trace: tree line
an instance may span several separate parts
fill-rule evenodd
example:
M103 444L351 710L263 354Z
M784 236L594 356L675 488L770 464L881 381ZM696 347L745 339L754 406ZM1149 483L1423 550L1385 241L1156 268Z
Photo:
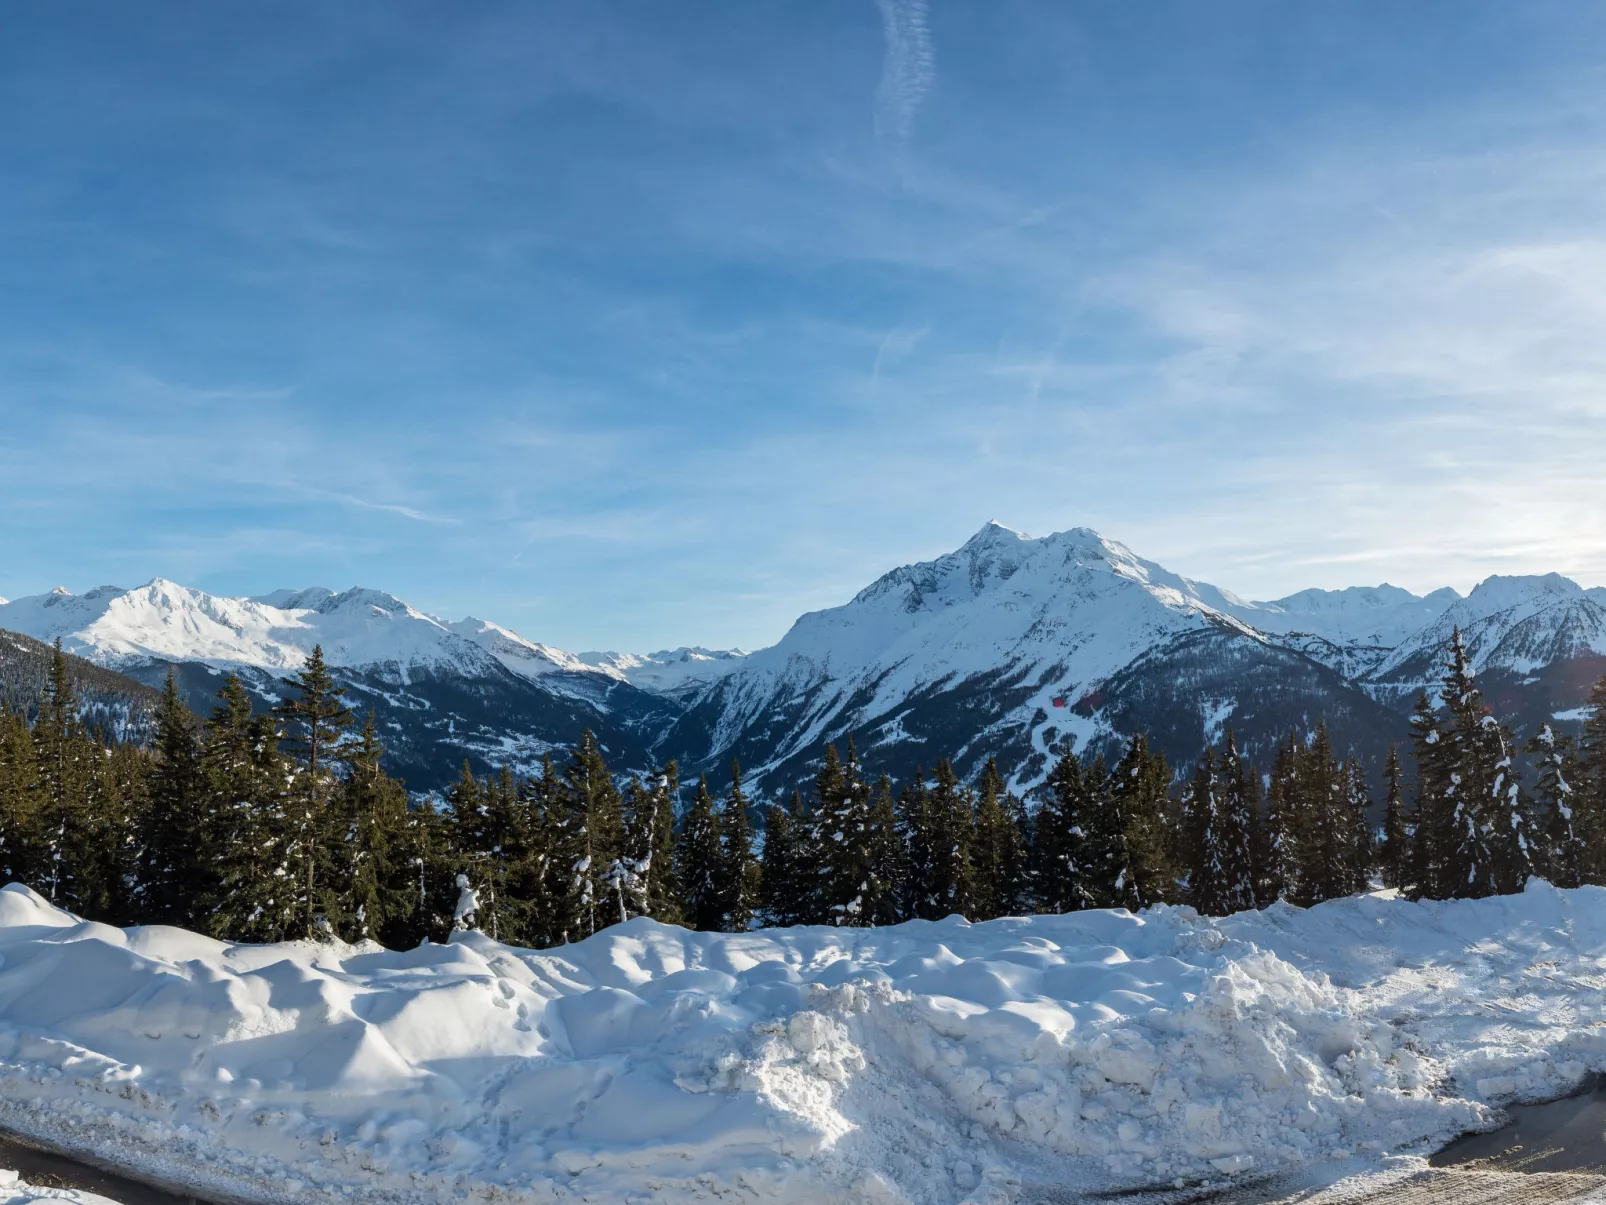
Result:
M717 790L705 777L683 789L673 763L654 773L616 777L591 733L529 775L463 773L441 801L416 801L383 767L383 745L372 718L359 725L317 648L271 712L257 712L239 679L226 676L211 715L199 721L183 705L170 675L156 708L149 745L109 743L83 725L66 660L57 646L37 713L0 712L0 872L89 920L178 925L231 940L372 939L397 948L471 926L510 943L552 947L639 915L704 930L743 930L755 924L881 925L958 913L975 920L1013 914L1184 902L1215 916L1284 899L1303 906L1365 890L1374 876L1416 898L1474 897L1518 890L1535 873L1563 886L1606 882L1606 679L1594 689L1581 743L1542 728L1525 746L1531 786L1519 775L1514 737L1485 706L1458 631L1448 645L1436 702L1424 691L1413 711L1409 784L1397 751L1389 750L1376 811L1361 762L1339 756L1324 725L1286 736L1265 772L1245 761L1230 729L1182 775L1138 732L1113 759L1061 752L1030 810L990 758L975 783L960 781L947 759L900 785L866 771L853 745L827 747L811 788L765 806L749 797L736 763Z

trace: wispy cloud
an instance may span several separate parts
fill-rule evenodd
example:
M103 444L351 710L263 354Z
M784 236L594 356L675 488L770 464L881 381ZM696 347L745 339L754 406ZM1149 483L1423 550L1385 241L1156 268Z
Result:
M342 492L315 490L308 492L343 504L369 510L393 514L421 523L433 525L455 525L461 523L459 519L431 514L406 505L374 501Z
M926 0L876 0L882 20L886 49L877 95L876 123L879 136L900 151L909 140L919 108L935 81L935 56L929 31Z

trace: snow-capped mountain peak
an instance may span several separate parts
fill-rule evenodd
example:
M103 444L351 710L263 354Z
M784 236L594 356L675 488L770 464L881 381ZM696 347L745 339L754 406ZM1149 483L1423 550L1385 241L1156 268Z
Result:
M1570 579L1555 573L1526 576L1493 575L1477 585L1465 598L1454 601L1435 620L1401 643L1379 670L1380 677L1431 679L1442 648L1454 629L1460 628L1475 670L1496 668L1524 675L1554 662L1589 654L1606 654L1606 606Z
M358 669L414 670L423 668L481 674L492 660L531 681L559 672L590 675L605 682L630 682L648 691L671 691L725 673L747 655L742 651L682 649L645 656L612 654L580 656L528 639L507 628L473 616L453 623L419 611L388 592L360 586L339 592L321 586L279 590L258 597L226 598L157 578L132 590L103 585L81 596L59 587L45 594L0 603L0 626L46 641L61 639L67 650L113 668L133 668L157 662L194 662L220 669L250 668L282 673L298 668L315 645L321 645L329 665Z
M648 654L635 654L612 652L587 652L578 655L578 660L589 668L618 677L653 693L677 695L691 690L734 671L751 654L745 649L713 650L698 646L685 646Z
M0 605L0 626L45 640L61 639L68 650L112 667L141 665L154 661L197 662L218 667L251 667L281 671L299 667L314 645L321 644L331 665L469 666L474 660L440 622L384 592L360 587L338 594L326 590L282 591L266 600L221 597L157 578L132 590L102 586L80 597L60 589Z
M989 723L1030 726L1043 741L1080 724L1073 704L1105 678L1155 646L1190 633L1222 632L1260 644L1265 638L1228 612L1230 595L1175 574L1085 527L1033 538L991 522L951 553L888 571L842 606L803 615L777 645L754 653L734 672L713 683L700 699L719 712L710 755L753 757L744 747L755 730L769 731L767 765L809 753L836 734L868 725L876 744L916 739L903 727L909 701L960 688L996 699Z
M1260 630L1276 634L1313 635L1337 645L1357 645L1388 649L1396 646L1436 618L1461 597L1452 589L1442 588L1422 597L1387 583L1374 587L1359 586L1333 590L1307 589L1276 600L1243 604L1233 612Z
M444 624L448 630L472 642L489 653L513 672L528 678L538 678L554 672L593 672L594 668L571 653L527 639L494 623L471 616L459 622Z

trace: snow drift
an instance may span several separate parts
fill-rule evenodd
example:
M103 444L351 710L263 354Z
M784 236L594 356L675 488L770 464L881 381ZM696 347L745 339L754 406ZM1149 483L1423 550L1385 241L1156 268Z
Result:
M0 892L0 1126L200 1188L263 1201L680 1201L721 1196L782 1202L979 1203L1030 1197L1032 1184L1148 1183L1379 1159L1487 1122L1490 1102L1560 1093L1606 1062L1606 891L1532 885L1523 895L1473 902L1413 904L1383 895L1208 921L1179 908L845 930L811 928L703 935L638 919L557 951L517 950L476 934L404 952L317 945L231 946L171 928L116 929L75 919L17 884Z

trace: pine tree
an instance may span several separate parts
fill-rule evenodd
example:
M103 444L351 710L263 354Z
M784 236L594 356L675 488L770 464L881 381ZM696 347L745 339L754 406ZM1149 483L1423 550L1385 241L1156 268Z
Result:
M204 832L213 863L213 895L208 912L208 930L215 936L237 940L276 941L290 933L296 922L289 886L296 870L289 860L290 834L286 808L287 768L278 750L278 734L270 716L255 714L248 693L237 675L229 674L218 696L219 702L206 722L200 755L205 797Z
M977 919L1019 914L1025 909L1030 880L1027 826L1022 802L1011 793L994 757L989 756L983 770L976 795L975 818L971 847L971 867Z
M1341 780L1343 784L1343 804L1347 821L1344 848L1345 894L1357 894L1369 890L1371 869L1375 856L1374 842L1370 821L1371 801L1363 767L1358 760L1351 758L1344 765Z
M519 904L505 915L509 935L502 939L515 944L543 948L559 943L571 920L566 913L567 883L561 852L561 790L549 756L543 756L541 776L517 781L512 792L514 803L513 831L516 839L502 890Z
M0 707L0 871L8 882L19 881L35 886L40 882L37 852L41 810L40 781L32 735L25 716L19 711Z
M751 825L748 815L749 801L742 787L742 771L738 760L731 761L731 784L719 816L721 855L719 866L719 893L722 916L721 928L729 932L743 932L750 928L759 906L760 868L754 856Z
M384 750L378 736L373 713L369 712L356 745L348 752L346 773L338 797L338 809L345 832L343 866L339 866L337 914L341 936L350 941L380 939L403 931L412 905L403 863L408 812L406 789L380 766ZM512 792L510 781L502 789Z
M1416 769L1410 852L1411 899L1447 898L1455 888L1455 873L1448 864L1447 853L1453 841L1451 790L1451 747L1439 725L1437 715L1425 691L1418 694L1411 717L1413 756Z
M454 877L461 858L453 838L455 819L443 810L443 801L432 793L417 806L410 806L400 842L398 862L406 867L406 917L397 916L398 945L412 945L425 940L444 940L453 928L454 909L461 896ZM562 930L538 943L543 946L559 944L563 939Z
M197 928L203 904L216 895L215 885L203 868L202 780L200 754L194 720L179 698L173 670L169 669L156 710L155 762L150 781L150 804L144 815L138 838L136 906L141 922Z
M761 912L767 924L782 927L805 923L804 881L806 850L803 844L804 824L804 806L799 792L794 791L790 807L775 803L766 810L763 848L761 858Z
M846 762L840 759L834 745L829 745L815 782L814 841L818 854L812 908L816 921L838 926L858 926L868 923L864 918L864 895L870 874L867 848L870 813L870 793L850 739Z
M1221 839L1218 831L1220 806L1216 797L1220 788L1213 749L1207 747L1195 769L1183 800L1183 861L1187 874L1187 899L1189 904L1203 915L1224 915L1227 910L1225 902L1228 889L1222 872Z
M1402 789L1402 769L1397 747L1390 744L1384 767L1384 818L1378 859L1384 886L1403 890L1408 886L1410 875L1410 834L1407 826Z
M1091 804L1082 765L1073 751L1065 750L1052 767L1046 785L1046 794L1033 823L1031 850L1032 877L1037 908L1054 914L1074 911L1095 905L1090 881L1091 859L1084 823Z
M69 910L86 914L91 904L89 840L89 791L98 749L85 732L78 716L78 702L59 638L54 645L47 687L33 730L42 824L37 832L37 852L44 856L40 886L49 901Z
M572 751L570 761L564 772L563 795L567 818L564 828L567 838L570 879L568 912L573 918L575 931L566 933L566 940L590 936L617 918L617 911L608 909L609 873L623 846L623 824L620 800L596 738L588 729Z
M675 804L679 789L678 764L672 760L655 781L651 794L652 820L649 856L650 862L646 877L647 915L667 924L679 921L681 891L675 875L674 849L675 843Z
M1580 873L1583 883L1606 884L1606 675L1593 684L1587 702L1583 731L1577 745L1578 777L1572 794L1575 826L1585 846Z
M1139 732L1130 737L1122 757L1110 775L1108 796L1120 819L1122 864L1116 873L1110 905L1135 911L1167 900L1172 896L1174 879L1169 858L1170 835L1167 818L1169 774L1162 754L1151 752L1146 733Z
M337 686L325 662L321 645L315 645L301 671L283 682L295 692L274 709L286 726L284 746L299 757L301 770L290 792L288 853L295 868L291 897L301 937L318 937L331 931L326 916L337 905L330 879L337 873L335 822L328 805L336 783L335 770L339 764L338 741L353 721L352 713L341 701L346 688Z
M1229 727L1219 769L1219 789L1215 796L1217 811L1213 821L1216 867L1220 893L1217 902L1225 914L1251 909L1257 905L1253 859L1253 836L1260 804L1258 786L1238 750L1233 730Z
M1291 731L1286 740L1279 744L1266 786L1263 825L1265 850L1260 860L1257 887L1257 903L1264 908L1277 900L1301 898L1304 894L1298 880L1299 868L1302 862L1298 845L1301 830L1300 815L1301 787L1300 778L1301 748L1296 734Z
M899 841L903 854L903 880L898 912L901 917L929 919L932 875L935 861L934 843L938 839L932 815L930 794L924 770L918 768L899 793L896 804Z
M1083 789L1076 826L1082 835L1082 882L1087 906L1103 908L1119 906L1123 894L1128 858L1126 849L1127 819L1124 809L1125 796L1119 794L1101 756L1095 756L1091 765L1084 766L1082 778Z
M1479 898L1495 893L1494 855L1488 844L1489 831L1483 817L1487 791L1497 773L1484 742L1479 739L1485 710L1481 694L1473 683L1473 672L1459 628L1453 629L1439 695L1449 717L1448 748L1450 769L1447 796L1450 840L1446 848L1445 895L1457 898Z
M869 876L865 887L863 916L869 925L892 925L905 919L901 906L907 875L907 862L899 828L899 822L890 780L883 774L876 785L870 812L866 848L866 861Z
M1554 732L1548 723L1529 742L1527 750L1534 758L1538 776L1535 792L1543 817L1546 851L1543 861L1549 879L1555 886L1568 888L1582 885L1587 859L1586 846L1576 819L1576 790L1573 784L1583 779L1572 738Z
M706 777L700 780L693 801L684 818L676 846L677 874L681 887L684 917L687 924L698 931L718 931L722 928L724 913L721 885L721 866L723 859L719 823Z
M1414 897L1471 898L1521 890L1545 844L1513 765L1511 734L1492 716L1475 682L1470 658L1458 627L1447 642L1439 691L1443 721L1424 697L1419 698L1412 720L1414 751L1417 759L1418 801L1413 845Z
M1487 833L1486 841L1491 863L1490 880L1496 894L1520 893L1536 868L1536 859L1543 862L1544 836L1522 791L1514 763L1514 740L1512 734L1487 711L1480 717L1475 748L1476 776L1481 795L1480 821Z
M623 852L617 861L620 871L611 886L622 906L622 919L638 916L654 916L654 909L662 906L661 883L656 882L662 875L662 869L654 867L654 839L656 834L657 800L652 785L638 775L629 781L623 799L625 844Z
M951 914L969 915L974 909L974 888L970 874L970 849L973 836L973 800L971 792L960 782L948 759L939 759L930 791L931 841L932 860L923 915L930 919L941 919Z
M1337 759L1325 723L1319 721L1309 747L1297 751L1298 775L1294 815L1297 889L1293 902L1306 906L1349 895L1353 877L1353 819L1349 801L1347 776Z
M86 836L85 861L89 887L84 899L85 916L121 926L132 922L135 913L133 892L137 881L137 828L148 807L149 759L144 750L126 742L103 748L99 737L90 741L95 757Z

